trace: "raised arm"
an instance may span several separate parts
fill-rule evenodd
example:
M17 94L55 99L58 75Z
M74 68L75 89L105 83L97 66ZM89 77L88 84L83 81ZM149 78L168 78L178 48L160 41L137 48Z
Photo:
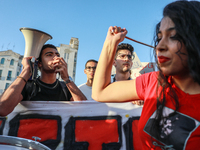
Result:
M92 89L92 96L94 100L102 102L117 102L130 101L138 98L136 91L136 89L135 80L121 81L120 81L110 84L111 75L111 71L116 50L118 44L123 41L127 33L127 31L124 27L124 29L119 28L121 27L109 27L107 35L98 63L94 78Z
M21 93L25 85L27 80L29 79L31 75L30 71L30 67L27 61L33 57L25 57L27 58L23 58L22 62L23 68L22 72L20 74L17 78L6 90L2 95L0 98L0 116L5 116L12 112L15 107L23 98L23 95L22 97Z

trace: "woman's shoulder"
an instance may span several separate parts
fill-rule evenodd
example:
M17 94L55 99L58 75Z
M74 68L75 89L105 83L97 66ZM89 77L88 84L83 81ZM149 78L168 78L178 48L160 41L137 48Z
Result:
M156 78L156 81L159 74L159 72L157 71L152 71L154 72L149 72L141 75L138 77L136 78L141 78L147 80L155 80Z

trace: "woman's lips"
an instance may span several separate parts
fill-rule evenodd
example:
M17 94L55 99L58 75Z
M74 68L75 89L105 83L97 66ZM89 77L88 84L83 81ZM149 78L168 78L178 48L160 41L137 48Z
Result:
M163 63L169 61L170 59L170 58L162 56L158 56L158 59L159 63Z

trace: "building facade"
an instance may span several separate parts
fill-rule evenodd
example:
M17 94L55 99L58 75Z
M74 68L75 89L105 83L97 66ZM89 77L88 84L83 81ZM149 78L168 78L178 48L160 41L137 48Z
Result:
M21 63L23 56L19 54L12 51L12 50L9 50L5 51L1 51L0 54L0 96L8 87L16 78L20 73L21 69Z

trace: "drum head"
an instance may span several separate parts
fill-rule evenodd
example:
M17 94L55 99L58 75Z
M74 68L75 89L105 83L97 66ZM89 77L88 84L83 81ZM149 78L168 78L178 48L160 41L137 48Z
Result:
M0 149L3 150L29 150L29 149L21 147L12 146L8 145L0 145Z
M36 141L31 140L23 138L8 136L0 135L0 149L11 150L26 150L30 149L35 150L49 150L51 149L46 146Z

